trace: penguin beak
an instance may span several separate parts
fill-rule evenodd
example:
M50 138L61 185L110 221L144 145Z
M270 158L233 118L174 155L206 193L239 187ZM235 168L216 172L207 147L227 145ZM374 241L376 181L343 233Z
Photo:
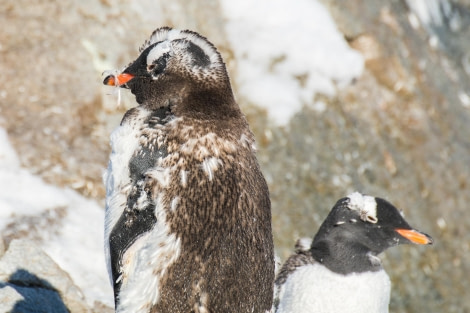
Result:
M133 75L128 73L122 73L116 76L114 75L109 75L104 79L103 83L104 85L115 86L121 86L125 84L136 76Z
M412 229L395 229L395 231L403 237L409 240L414 243L424 245L431 244L433 243L433 239L428 235Z

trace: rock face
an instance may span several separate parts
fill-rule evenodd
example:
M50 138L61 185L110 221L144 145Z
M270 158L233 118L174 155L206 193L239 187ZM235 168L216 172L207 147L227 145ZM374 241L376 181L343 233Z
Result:
M10 312L14 313L27 312L61 313L74 312L92 312L90 308L86 305L84 297L79 289L65 272L48 256L41 250L35 242L23 240L13 240L8 249L0 260L0 312Z
M361 52L365 60L365 72L354 84L339 90L335 96L315 96L284 128L271 124L262 110L246 102L243 94L235 92L257 138L260 160L271 191L275 245L282 258L286 258L297 237L314 235L334 200L356 190L388 199L404 210L410 222L420 225L437 241L433 249L399 249L385 253L384 264L392 280L391 312L470 312L470 299L466 296L470 287L470 280L464 279L470 271L470 220L468 211L470 171L470 6L469 0L389 1L353 1L321 0L333 16L338 27L353 48ZM100 75L103 70L121 66L135 55L140 43L158 26L166 25L178 28L191 28L209 37L223 53L233 80L237 73L236 62L224 32L224 18L218 0L207 0L189 5L184 0L172 1L76 0L58 4L36 0L5 0L0 3L0 15L4 21L0 35L0 71L4 79L0 87L0 126L6 129L24 166L51 183L75 189L87 196L101 200L105 197L101 177L109 152L108 137L127 108L115 106L115 98L106 95L109 91L102 88ZM3 275L0 296L19 300L25 287L8 281L17 268ZM64 294L56 292L52 279L33 273L29 279L42 286L40 291L57 296L67 308L70 302ZM412 3L426 3L436 6L437 11L427 15ZM278 56L271 64L278 65L285 56ZM81 299L74 291L72 299Z

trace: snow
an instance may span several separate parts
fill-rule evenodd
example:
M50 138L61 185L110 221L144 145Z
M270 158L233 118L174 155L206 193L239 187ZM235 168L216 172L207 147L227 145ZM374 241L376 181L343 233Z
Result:
M109 306L113 307L113 293L106 270L103 247L104 210L94 201L85 198L74 191L54 186L46 183L40 178L31 174L27 170L20 167L18 158L8 139L5 130L0 128L0 187L0 234L9 223L22 216L38 216L42 213L55 208L65 208L66 215L61 222L41 230L41 236L44 240L41 244L44 251L71 276L73 280L81 289L90 305L96 300L100 301Z
M251 103L266 108L273 122L279 125L286 125L292 116L301 109L302 105L309 104L315 108L315 94L334 96L338 87L343 87L362 74L364 66L363 57L356 51L351 49L337 28L327 9L318 0L261 0L257 1L243 0L237 1L221 0L221 6L226 19L226 31L237 62L237 74L235 78L239 94Z

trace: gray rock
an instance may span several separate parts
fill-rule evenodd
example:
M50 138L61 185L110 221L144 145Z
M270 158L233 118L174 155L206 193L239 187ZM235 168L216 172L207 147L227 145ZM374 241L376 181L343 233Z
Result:
M10 286L12 285L2 282L0 282L0 312L6 312L10 311L14 307L16 303L20 302L24 299L19 292L16 291L15 286Z
M65 272L44 252L39 248L35 242L26 240L13 240L5 254L0 261L0 312L75 312L79 313L92 311L87 305L81 291L73 282L69 275Z

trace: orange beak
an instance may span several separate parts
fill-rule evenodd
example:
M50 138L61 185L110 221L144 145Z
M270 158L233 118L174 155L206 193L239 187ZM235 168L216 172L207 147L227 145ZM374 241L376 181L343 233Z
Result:
M412 242L418 244L423 244L421 245L427 244L431 244L433 243L433 239L429 236L423 233L410 229L395 229L395 231L405 238L406 238Z
M133 77L134 79L134 75L126 73L122 73L116 76L112 75L107 76L104 80L103 83L104 85L115 86L120 86L126 83L132 79Z

